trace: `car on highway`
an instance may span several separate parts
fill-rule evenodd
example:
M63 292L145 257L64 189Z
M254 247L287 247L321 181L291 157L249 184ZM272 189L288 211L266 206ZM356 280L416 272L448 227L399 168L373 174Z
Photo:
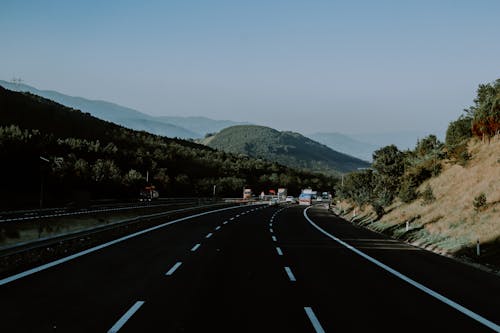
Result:
M273 205L277 205L279 203L278 198L271 198L269 202L270 207L271 206Z
M292 196L287 196L285 200L286 203L290 203L291 204L296 203L296 199Z

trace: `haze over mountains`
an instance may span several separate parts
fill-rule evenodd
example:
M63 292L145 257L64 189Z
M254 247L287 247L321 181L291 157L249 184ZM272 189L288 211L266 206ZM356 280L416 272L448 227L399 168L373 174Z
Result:
M227 120L216 120L200 116L154 116L143 113L137 110L102 100L92 100L80 97L70 96L55 91L38 89L29 85L0 80L0 85L14 91L26 91L49 99L70 107L81 110L101 119L113 122L125 127L137 130L142 130L153 134L184 139L199 139L208 134L216 133L225 128L237 125L249 125L249 122L239 122ZM401 149L406 149L414 146L418 137L423 137L424 133L410 132L359 134L345 134L333 132L329 133L315 133L308 135L308 137L323 144L336 151L367 161L371 161L373 151L383 146L394 143Z
M143 130L154 134L171 137L176 137L184 139L193 138L201 138L207 133L217 132L223 128L242 123L226 120L214 120L202 117L172 117L168 116L156 117L117 104L99 100L91 100L80 97L69 96L55 91L41 90L25 84L19 84L6 81L0 80L0 85L8 89L15 91L26 91L31 93L54 101L66 106L81 110L101 119L113 122L119 125L136 130Z

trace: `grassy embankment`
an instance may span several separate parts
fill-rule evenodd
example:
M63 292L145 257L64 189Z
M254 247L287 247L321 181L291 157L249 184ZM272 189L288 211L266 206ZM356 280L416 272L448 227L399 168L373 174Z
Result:
M470 141L468 147L471 158L464 167L445 159L443 169L439 175L424 182L418 189L420 194L429 184L436 200L424 204L422 197L406 205L398 200L386 209L386 214L379 220L375 222L375 214L370 207L355 207L345 202L341 204L345 211L344 216L369 228L409 242L415 245L443 254L455 256L466 256L480 262L487 263L500 267L500 136L496 135L489 143L483 143L475 139ZM473 206L474 199L481 193L486 195L486 205L478 210ZM477 239L481 244L481 256L477 259L475 253ZM357 215L353 218L354 209Z

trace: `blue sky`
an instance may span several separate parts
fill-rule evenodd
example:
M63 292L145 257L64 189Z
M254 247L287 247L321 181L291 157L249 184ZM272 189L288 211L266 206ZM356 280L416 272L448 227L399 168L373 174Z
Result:
M115 102L154 115L192 115L251 122L304 133L323 131L351 133L406 131L444 132L448 123L460 115L463 109L471 104L478 84L492 81L500 77L500 19L500 1L425 1L257 1L173 1L22 1L3 0L0 15L0 79L8 80L15 76L40 89L55 90L67 94Z

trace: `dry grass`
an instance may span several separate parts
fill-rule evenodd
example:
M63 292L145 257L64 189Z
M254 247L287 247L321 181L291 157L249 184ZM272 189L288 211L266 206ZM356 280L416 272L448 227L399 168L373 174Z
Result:
M442 251L447 252L455 252L464 246L471 245L478 239L482 242L490 242L500 237L500 136L496 136L489 144L476 141L472 141L468 148L472 158L465 167L459 165L446 162L440 175L429 180L420 186L419 191L423 191L426 185L430 185L436 198L434 202L428 205L421 206L421 198L409 204L395 203L393 206L394 210L382 218L382 222L392 225L404 222L414 216L420 216L420 218L411 223L415 226L423 226L429 237L439 236L439 239L456 240L456 247L447 245ZM474 211L473 202L474 198L482 192L486 194L488 206L479 212Z
M411 237L411 241L417 245L424 246L439 252L452 254L465 247L474 245L477 239L485 243L500 239L500 136L496 136L490 143L483 143L474 139L469 143L468 150L471 155L471 160L463 167L450 161L445 161L440 175L425 182L418 188L419 192L423 191L427 185L431 187L436 200L429 204L422 206L422 199L418 199L408 205L398 201L386 209L389 213L383 216L381 220L370 224L369 227L381 231L399 224L399 229L393 232L395 236L404 234L405 221L411 221L410 228L421 228L418 232ZM487 206L478 212L474 210L473 199L481 193L485 193L487 200ZM359 209L360 215L358 219L368 216L373 216L373 212L369 208ZM350 212L344 216L352 219L352 209L346 201L341 205Z

